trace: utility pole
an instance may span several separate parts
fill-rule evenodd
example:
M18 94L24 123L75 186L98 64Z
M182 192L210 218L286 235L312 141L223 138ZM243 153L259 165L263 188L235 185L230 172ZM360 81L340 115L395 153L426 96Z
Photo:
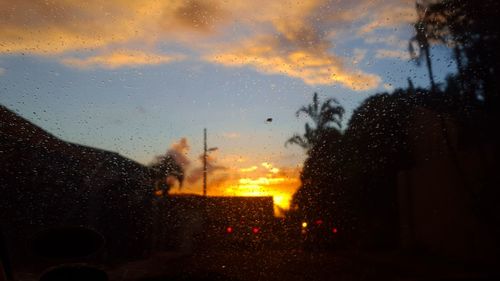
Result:
M203 164L203 196L206 197L207 195L207 130L208 129L204 128L204 145Z
M203 196L206 197L207 197L207 167L208 153L211 152L218 150L218 148L216 147L208 148L207 145L207 130L208 129L204 128L204 144L203 163Z

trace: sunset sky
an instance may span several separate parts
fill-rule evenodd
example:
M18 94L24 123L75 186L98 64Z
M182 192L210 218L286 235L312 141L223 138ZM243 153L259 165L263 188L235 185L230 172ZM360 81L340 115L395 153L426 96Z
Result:
M425 67L418 67L409 60L407 45L413 33L415 1L322 0L292 1L247 0L141 1L118 0L98 1L57 0L41 1L17 0L0 0L0 103L64 140L114 151L146 165L158 155L170 152L184 165L188 175L182 192L201 193L200 175L203 129L208 128L209 147L218 147L210 156L209 195L274 195L276 204L286 208L291 195L300 184L298 177L305 154L299 147L284 147L285 141L295 132L302 132L306 117L296 118L295 110L311 101L313 92L317 91L321 98L335 97L347 110L346 123L353 108L369 95L407 85L408 76L418 85L428 86ZM443 81L444 76L456 69L446 49L437 47L432 49L437 81Z

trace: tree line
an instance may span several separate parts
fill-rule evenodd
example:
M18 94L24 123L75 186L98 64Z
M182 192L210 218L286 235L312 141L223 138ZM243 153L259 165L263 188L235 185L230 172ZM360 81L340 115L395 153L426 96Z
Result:
M494 126L500 119L499 106L500 100L497 79L500 59L498 58L499 38L496 28L500 3L494 0L477 1L454 0L416 2L417 20L414 24L414 35L408 42L410 54L418 66L424 61L430 82L428 88L415 88L410 78L406 88L397 89L389 93L377 93L366 99L353 113L344 130L341 126L345 111L337 101L331 98L321 102L315 92L311 104L298 109L297 116L306 113L314 123L305 123L305 134L294 134L286 143L299 145L306 150L307 155L300 178L301 184L293 197L291 211L311 221L319 217L331 219L358 240L370 237L371 243L381 246L394 246L398 241L399 232L398 193L398 173L415 166L415 146L424 147L424 153L430 153L430 147L426 146L425 128L419 128L415 121L421 115L435 115L439 140L445 147L452 166L460 175L467 168L460 164L457 157L458 151L470 148L479 149L485 144L496 146L498 139ZM472 183L464 188L471 190L476 214L491 225L500 225L499 211L495 198L500 194L495 187L498 178L486 177L480 184ZM434 78L431 52L434 45L443 45L449 47L457 67L456 72L449 74L444 83L437 83ZM493 226L494 231L498 233L498 226Z

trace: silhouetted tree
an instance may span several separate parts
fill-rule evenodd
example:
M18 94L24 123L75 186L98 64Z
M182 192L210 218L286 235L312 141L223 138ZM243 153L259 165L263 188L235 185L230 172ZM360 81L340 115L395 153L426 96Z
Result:
M155 190L163 195L167 194L171 187L171 183L168 179L172 177L178 180L181 187L184 179L184 171L180 164L178 164L172 156L167 154L168 155L158 156L155 160L150 166L152 173L152 179L155 186Z
M321 218L333 221L344 231L350 232L349 237L364 237L376 244L388 246L398 244L397 173L412 165L411 149L408 145L408 133L413 115L418 106L430 106L432 102L431 94L421 89L416 89L410 86L407 90L397 90L390 94L376 94L364 101L354 112L343 135L334 130L327 130L320 134L310 149L301 174L301 185L293 197L292 206L301 212L305 219L312 220Z
M314 130L307 123L305 136L296 135L287 143L296 143L307 149L308 153L301 174L301 185L293 197L292 205L306 220L321 217L333 220L342 228L352 231L349 236L379 246L396 246L399 237L398 176L403 170L412 170L418 159L439 163L444 160L447 169L452 170L458 179L450 179L454 184L448 188L469 197L468 211L472 214L495 234L500 233L497 198L499 178L495 170L498 152L495 131L491 126L500 119L497 110L499 105L498 78L498 33L495 25L500 2L491 0L479 2L460 0L418 2L417 7L418 20L414 26L417 33L410 42L410 51L417 62L425 60L430 80L430 90L415 87L410 79L407 89L398 89L390 93L379 93L368 98L354 111L346 129L342 133L339 129ZM457 64L457 73L448 75L443 87L438 87L434 81L430 49L432 44L442 44L450 47ZM476 163L464 157L473 153L481 160L482 173L480 182L468 178L469 169L476 169ZM319 103L315 97L312 104L297 111L315 117L319 111ZM429 132L442 138L428 139L425 134Z
M302 136L298 134L294 134L284 145L295 144L300 146L306 150L309 150L318 140L321 135L326 131L333 130L340 133L341 128L341 124L344 112L344 108L333 98L329 98L320 104L318 94L314 93L312 103L306 106L301 107L296 113L297 118L302 114L306 114L313 122L313 127L306 121L305 128L305 132Z
M476 1L456 0L444 0L442 1L427 1L417 4L417 11L419 18L415 26L417 34L413 39L419 43L421 48L428 49L430 44L441 44L451 47L457 66L459 82L461 86L460 92L465 95L464 100L469 105L483 99L487 110L491 111L499 104L499 90L496 75L498 71L500 58L498 56L499 43L498 20L498 12L500 8L500 2L493 0Z
M342 140L341 124L344 112L343 108L335 99L329 98L321 104L317 93L314 93L313 102L306 106L301 107L296 113L297 117L301 114L305 114L311 118L314 124L313 126L308 123L305 124L305 132L303 136L296 134L285 143L288 144L297 144L306 150L309 156L301 175L301 185L292 200L292 206L297 209L305 217L310 219L325 218L330 216L328 207L331 203L333 199L332 186L330 169L325 169L326 164L336 160L334 158L337 154L332 151L335 149L340 149ZM333 154L325 154L325 152L332 152Z
M431 88L432 92L436 90L436 85L434 79L430 49L431 40L436 39L434 36L434 33L431 33L426 29L428 20L426 8L421 4L417 2L416 7L418 18L417 22L413 25L416 33L410 40L408 45L410 54L412 58L416 61L417 65L420 65L421 61L425 58L427 68L430 81Z
M399 234L398 223L397 176L400 170L406 169L412 165L411 148L408 144L409 132L416 109L423 104L427 94L420 89L398 89L391 93L376 94L368 98L354 111L344 135L345 146L344 151L346 160L343 171L345 194L340 200L346 200L353 209L349 215L360 236L379 246L393 246L397 244ZM417 91L418 95L411 93Z

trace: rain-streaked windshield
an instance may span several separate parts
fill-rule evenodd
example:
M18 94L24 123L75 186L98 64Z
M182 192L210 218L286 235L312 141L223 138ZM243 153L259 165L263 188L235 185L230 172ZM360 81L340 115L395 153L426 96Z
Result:
M499 139L496 128L500 120L498 16L500 5L496 0L305 0L293 1L201 0L87 1L65 0L0 0L0 280L450 280L494 280L500 277Z

